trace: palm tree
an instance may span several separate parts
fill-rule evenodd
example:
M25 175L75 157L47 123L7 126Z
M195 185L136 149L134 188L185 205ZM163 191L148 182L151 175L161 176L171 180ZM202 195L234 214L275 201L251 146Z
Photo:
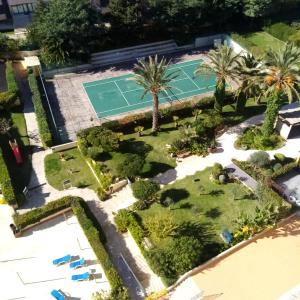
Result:
M158 111L159 101L158 97L161 92L165 92L171 89L170 82L179 75L174 72L167 72L170 62L163 58L159 61L157 55L154 57L149 56L149 59L146 61L141 59L134 67L134 79L136 83L144 88L144 92L141 98L144 98L147 93L151 93L153 100L153 111L152 132L158 132Z
M237 82L239 73L237 68L238 64L238 60L240 59L240 54L235 54L232 48L225 45L220 46L215 50L210 50L207 55L210 61L207 63L202 63L197 67L195 71L195 75L209 75L216 74L217 80L215 94L215 102L214 107L217 112L222 112L223 107L225 98L226 82L230 80Z
M268 100L264 123L262 128L262 132L265 137L269 137L273 132L280 106L284 96L287 96L290 103L294 100L294 95L300 101L300 96L297 89L300 83L300 49L292 44L288 44L277 51L269 50L266 55L264 64L260 75L264 90L264 97Z
M254 97L259 99L260 89L259 80L256 79L257 73L258 75L260 71L260 67L261 63L257 60L256 60L252 54L246 54L239 59L237 63L238 63L238 69L240 85L235 94L236 98L236 112L242 112L245 107L247 99Z

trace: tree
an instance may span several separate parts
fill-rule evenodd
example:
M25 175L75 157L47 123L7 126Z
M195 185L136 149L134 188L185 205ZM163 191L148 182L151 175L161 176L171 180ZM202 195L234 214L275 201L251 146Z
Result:
M236 112L242 112L244 109L248 98L258 96L260 92L260 88L258 83L256 80L252 80L256 75L259 71L259 66L260 62L255 59L253 55L249 54L242 56L238 63L238 69L240 84L239 88L236 91Z
M8 120L4 118L0 118L0 134L7 134L10 138L10 131L12 127L12 121L10 120Z
M28 37L30 41L38 44L41 48L41 54L45 63L50 64L62 64L71 59L86 60L89 56L92 38L95 36L95 25L96 21L94 12L90 5L90 1L86 0L53 0L48 2L40 1L38 5L32 22L28 29L29 33Z
M255 18L263 16L268 12L269 12L271 8L272 0L244 0L243 11L244 15L248 17Z
M175 72L167 72L170 63L163 57L159 62L157 54L154 58L150 56L148 60L140 60L134 67L134 79L136 83L144 88L144 92L141 98L144 98L147 93L151 93L153 100L153 109L152 113L153 115L152 128L152 132L158 132L158 113L159 99L158 97L160 93L165 92L171 89L170 82L178 76Z
M122 161L117 165L117 170L118 174L120 177L124 177L133 178L141 173L145 160L143 157L137 154L129 153L125 154L124 154Z
M264 90L264 96L267 100L267 108L265 114L265 118L262 129L263 136L268 137L273 133L279 109L283 99L283 96L287 96L289 102L294 101L293 97L295 96L297 100L300 100L300 96L298 92L298 87L300 83L300 49L292 44L286 44L283 48L276 51L272 50L268 50L260 76L260 80L262 81Z
M132 184L133 196L140 200L147 201L149 201L153 199L156 194L159 190L160 189L159 184L150 180L139 180Z
M232 48L224 45L219 47L215 50L210 50L208 53L209 63L202 63L197 67L195 71L195 75L209 75L216 74L217 80L216 84L215 97L215 102L214 107L216 111L221 113L224 104L226 87L226 82L230 80L237 82L239 73L238 72L238 61L240 58L240 54L235 54Z

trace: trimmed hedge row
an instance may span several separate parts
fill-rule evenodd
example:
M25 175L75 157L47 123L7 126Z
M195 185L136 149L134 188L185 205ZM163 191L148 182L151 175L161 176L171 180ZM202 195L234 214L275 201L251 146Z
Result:
M7 108L11 107L15 103L18 98L18 92L19 94L17 83L15 78L14 73L12 62L7 62L6 65L6 71L5 71L7 86L7 91L5 92L0 93L0 104L3 108Z
M67 196L51 202L40 208L35 209L23 214L15 214L14 219L15 225L20 229L22 229L29 225L36 223L42 219L71 206L74 214L77 218L79 223L87 238L97 258L101 264L112 289L111 294L112 299L129 300L127 289L124 286L121 279L114 266L103 244L106 239L102 229L87 205L81 197Z
M0 187L1 187L4 198L10 205L12 205L16 204L16 197L13 186L12 185L10 176L5 162L3 156L1 149L0 150Z
M92 221L88 217L86 211L88 207L84 205L82 198L81 200L74 202L72 205L73 212L76 216L85 234L104 270L106 276L111 286L112 290L111 295L113 299L130 299L120 277L115 268L105 248L101 242L100 234L96 227L94 226Z
M280 168L278 170L274 171L271 177L273 179L275 179L280 176L284 175L292 170L297 168L299 165L300 164L296 161L289 163L284 165Z
M14 217L14 221L16 226L20 229L22 229L32 224L39 222L40 220L60 211L71 206L72 202L77 201L81 198L75 197L67 196L54 201L50 202L43 206L39 208L35 209L23 214L15 214Z
M51 147L53 144L52 136L47 119L46 113L42 103L42 100L38 85L38 78L36 78L34 74L28 74L28 80L30 88L32 95L32 100L34 107L35 112L38 125L39 131L43 145L47 147Z
M186 100L184 101L172 104L169 108L160 108L159 110L160 124L168 123L173 121L173 116L188 117L192 116L195 109L206 109L213 108L215 99L214 95L205 97L201 96L195 96L189 101ZM141 126L145 128L150 128L152 123L152 113L150 110L149 112L139 113L127 116L119 120L109 121L101 125L116 132L120 132L129 133L134 132L134 127ZM234 101L233 93L229 92L226 92L226 97L224 105L233 103Z

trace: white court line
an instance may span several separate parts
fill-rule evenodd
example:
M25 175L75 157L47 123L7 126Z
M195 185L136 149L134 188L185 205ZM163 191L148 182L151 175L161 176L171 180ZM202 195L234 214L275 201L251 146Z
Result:
M209 85L211 86L204 87L200 89L191 90L187 92L183 92L176 95L173 96L178 96L186 94L192 92L194 92L206 89L213 87L215 87L215 85ZM124 108L128 107L129 106L120 106L120 107L104 111L101 111L96 114L99 115L99 114L113 111ZM136 106L141 104L146 103L152 102L152 98L151 100L129 105L130 108L131 107ZM161 97L160 100L163 100L168 97ZM178 99L173 99L175 100L170 100L173 101L177 100ZM184 99L185 98L182 98L178 100ZM126 111L129 112L131 111ZM195 95L197 95L196 93ZM170 98L169 96L168 98Z
M127 100L125 96L123 94L120 88L116 82L114 82L115 84L122 96L125 100L128 105L129 107L130 105L130 104Z
M198 87L199 90L200 88L192 78L181 68L180 68L185 75L188 76L188 77L196 87Z
M120 81L129 80L127 79L132 77L123 78L115 77L120 79L113 80L113 76L110 81L102 82L97 83L89 85L90 86L84 86L84 84L93 83L93 81L91 82L84 82L82 83L85 89L91 87L92 87L109 83L112 83ZM174 66L169 67L169 71L170 70L177 68L181 69L182 68L178 65L181 65L185 63L180 63L176 64L172 65ZM193 64L183 65L186 66L191 66L199 64L200 61L203 62L203 60L198 60L196 63L195 60ZM127 74L121 76L129 76L129 75L134 73L130 72ZM101 79L98 81L103 81L107 79ZM188 78L190 79L189 76ZM94 81L95 82L98 80ZM178 80L173 80L176 81Z

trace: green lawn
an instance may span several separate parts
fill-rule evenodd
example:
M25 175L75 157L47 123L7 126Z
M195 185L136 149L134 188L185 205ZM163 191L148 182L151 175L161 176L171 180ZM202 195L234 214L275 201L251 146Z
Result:
M170 213L174 218L178 224L185 222L199 222L211 231L214 236L215 241L221 242L219 235L225 228L232 230L234 227L234 221L242 211L252 215L257 204L257 200L253 200L253 195L245 187L238 183L228 183L224 185L214 183L209 180L211 168L208 168L203 171L195 173L196 174L177 181L175 183L164 188L160 193L162 199L169 197L175 202L170 209L157 203L153 204L150 208L143 211L138 211L138 214L141 218L144 224L156 216ZM156 240L151 238L152 243L159 248L164 248L171 242L172 236L162 240ZM232 199L234 191L236 194L236 200ZM199 185L205 188L200 192Z
M235 40L248 50L254 55L258 56L262 56L268 49L276 50L280 48L284 45L284 42L274 37L268 33L264 31L261 31L252 33L248 34L242 35L241 36L233 34L233 39Z
M96 190L98 186L98 182L93 175L86 162L77 148L73 148L65 151L48 155L45 159L45 168L47 180L53 187L59 190L63 190L63 181L70 179L73 186L82 187L87 187ZM62 152L64 154L65 160L61 160L60 156Z
M170 157L166 145L172 143L175 139L179 138L179 129L175 128L174 122L166 123L161 122L160 131L155 137L151 133L151 128L146 128L143 133L143 136L139 137L137 133L130 133L123 136L121 146L120 152L116 153L111 153L106 157L103 158L103 163L111 170L113 174L116 174L116 166L122 157L122 153L138 153L146 155L146 163L142 172L142 176L147 178L152 177L160 173L167 171L168 169L176 167L176 163L175 159ZM235 125L255 115L262 113L265 109L265 104L263 103L259 105L256 104L253 99L249 99L244 114L236 114L234 105L226 105L223 110L223 115L227 124L230 125ZM180 124L194 121L194 117L187 117L180 120Z
M12 138L16 139L19 145L23 161L22 165L17 165L11 149L8 142L8 135L0 135L0 145L3 152L4 158L8 168L12 181L13 186L17 194L21 194L25 186L29 184L31 169L31 163L29 158L30 152L29 139L27 133L27 129L25 120L23 112L21 107L12 110L11 113L5 112L1 112L0 116L7 119L11 118L13 123L13 127L11 131Z

